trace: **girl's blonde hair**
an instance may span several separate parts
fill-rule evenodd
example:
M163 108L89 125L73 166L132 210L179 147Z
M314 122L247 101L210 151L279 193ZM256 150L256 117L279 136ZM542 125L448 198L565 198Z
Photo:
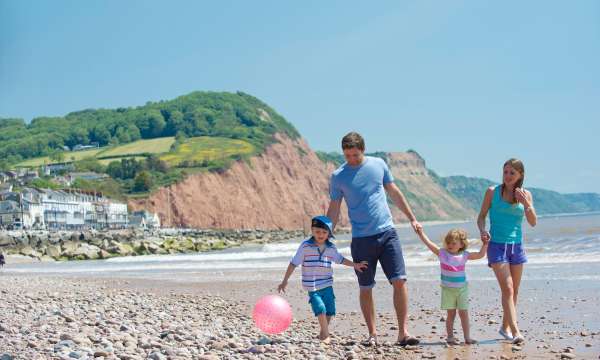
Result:
M462 229L453 229L448 232L444 238L443 242L444 248L448 249L448 243L453 240L461 241L462 245L460 249L461 252L466 250L467 249L469 244L466 231Z

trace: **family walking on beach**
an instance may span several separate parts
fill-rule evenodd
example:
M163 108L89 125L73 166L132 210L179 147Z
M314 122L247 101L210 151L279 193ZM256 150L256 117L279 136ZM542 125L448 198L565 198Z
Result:
M522 162L512 158L503 165L503 184L487 188L477 221L482 245L479 251L469 253L467 233L461 229L453 229L445 235L441 248L431 241L414 215L404 195L397 186L385 161L375 157L365 156L365 141L359 133L352 132L343 137L341 145L346 162L332 173L330 183L330 204L326 216L313 217L311 224L312 237L302 242L290 263L278 290L285 291L289 278L296 267L302 266L302 286L308 293L309 301L320 326L319 340L330 343L329 322L336 312L333 288L333 262L354 267L359 285L359 301L368 332L362 345L373 346L378 344L373 293L377 263L379 263L393 290L393 302L398 324L397 345L402 346L419 344L420 340L409 333L408 326L408 298L407 277L400 239L397 234L387 200L387 195L409 220L412 228L422 241L439 259L441 275L441 308L446 311L447 344L460 344L453 331L457 309L463 330L465 344L477 343L470 335L468 308L469 298L465 267L467 261L487 257L489 265L493 270L500 287L503 318L499 334L516 344L525 341L518 327L516 305L524 264L527 260L522 243L523 238L521 226L524 216L531 226L535 226L537 219L531 194L522 187L525 173ZM334 229L339 217L342 200L346 202L352 230L351 261L341 255L332 241ZM486 231L486 218L489 212L490 228Z

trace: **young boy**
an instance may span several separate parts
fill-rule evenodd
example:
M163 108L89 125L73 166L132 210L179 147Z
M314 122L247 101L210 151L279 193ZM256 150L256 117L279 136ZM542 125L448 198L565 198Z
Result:
M284 292L289 278L297 266L302 265L302 287L308 291L309 299L313 312L318 319L320 327L319 339L325 343L329 343L330 339L328 327L331 317L335 315L335 297L333 291L333 274L332 263L338 263L353 267L356 271L360 272L367 267L367 263L355 263L350 261L342 256L330 239L334 238L332 231L333 225L331 220L325 216L317 216L312 219L311 224L312 237L302 242L287 268L283 281L278 287L278 292Z

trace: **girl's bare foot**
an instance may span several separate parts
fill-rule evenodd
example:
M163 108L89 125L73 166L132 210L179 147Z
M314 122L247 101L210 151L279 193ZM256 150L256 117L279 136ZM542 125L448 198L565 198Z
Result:
M456 338L452 336L447 338L446 341L448 345L459 345L460 343L460 341Z

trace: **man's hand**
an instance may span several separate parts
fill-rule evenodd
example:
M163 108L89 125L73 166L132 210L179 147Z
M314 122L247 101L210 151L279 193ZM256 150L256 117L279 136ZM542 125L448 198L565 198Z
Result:
M412 220L414 221L411 221L411 225L414 231L417 233L421 232L423 228L421 224L416 220Z

